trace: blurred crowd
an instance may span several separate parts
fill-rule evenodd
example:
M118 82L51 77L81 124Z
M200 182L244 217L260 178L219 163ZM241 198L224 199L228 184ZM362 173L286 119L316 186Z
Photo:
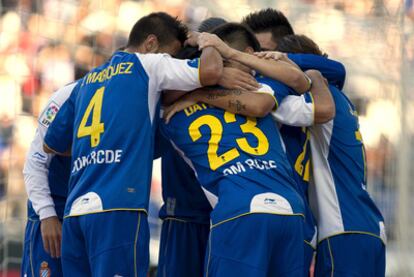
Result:
M195 1L174 0L170 1L72 0L0 0L0 11L0 224L14 218L24 221L26 196L21 172L26 154L36 127L36 119L53 91L62 86L82 76L93 67L102 63L118 48L125 44L128 31L138 18L152 11L165 11L182 19L192 28L208 16L222 16L229 20L238 21L250 11L268 6L272 1L251 1L247 0L227 1ZM369 180L369 186L389 225L394 221L395 197L395 167L398 136L401 127L399 123L399 97L401 79L414 73L414 39L413 32L414 9L412 0L405 1L393 0L389 1L377 0L349 1L341 0L274 1L274 7L284 11L297 32L307 34L320 44L329 55L344 62L348 70L346 90L357 105L361 116L361 126L367 148ZM157 195L151 213L156 217L159 200L159 174L155 174L153 189ZM406 16L402 27L398 15L402 8ZM20 230L11 232L18 238L22 237L23 223ZM407 77L407 87L414 81ZM392 227L388 233L393 238ZM401 75L402 69L408 72ZM414 130L412 122L409 129Z

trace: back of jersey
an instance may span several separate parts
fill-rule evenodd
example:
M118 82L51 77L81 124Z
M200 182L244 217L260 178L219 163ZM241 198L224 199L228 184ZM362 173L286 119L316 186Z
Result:
M346 96L334 86L329 86L335 103L336 111L335 118L329 122L311 127L311 141L313 174L315 186L311 186L313 196L317 203L316 214L319 230L319 240L337 234L349 232L361 232L380 237L385 241L382 216L366 190L366 160L364 147L359 127L357 112L352 104Z
M209 200L215 207L211 215L212 223L216 224L225 220L249 213L265 213L290 214L303 213L303 203L294 188L293 173L282 147L279 133L270 116L260 119L248 118L234 114L202 104L196 104L175 115L169 124L163 124L163 131L173 142L175 147L194 170Z
M75 215L111 209L119 209L146 210L149 191L150 176L152 160L153 133L151 112L149 108L149 83L148 76L136 55L123 52L117 52L110 61L86 75L72 96L75 103L72 153L73 157L73 163L71 179L71 192L68 199L66 214Z
M69 192L65 214L71 216L113 210L136 210L146 211L148 206L154 143L154 131L157 124L154 120L159 113L159 100L162 90L179 90L190 91L201 86L199 78L199 59L191 61L174 59L166 54L142 54L122 52L116 52L108 62L90 72L78 83L50 126L44 140L46 145L57 153L66 152L72 147L72 168Z

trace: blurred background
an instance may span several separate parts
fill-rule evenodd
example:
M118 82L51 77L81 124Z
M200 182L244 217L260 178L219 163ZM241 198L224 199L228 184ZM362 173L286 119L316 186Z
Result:
M388 239L387 266L387 276L414 276L414 185L414 146L414 5L412 0L238 0L227 1L211 0L128 1L113 0L0 0L0 276L19 276L24 230L26 219L26 194L23 181L22 170L27 150L34 135L38 116L52 92L71 81L81 77L94 66L103 63L116 48L124 45L129 31L134 23L141 17L153 11L165 11L182 19L194 30L203 19L212 16L219 16L231 21L237 21L252 11L268 7L279 9L285 13L297 33L305 34L315 40L330 57L343 62L347 69L346 93L356 105L360 115L361 129L367 150L368 166L368 189L385 217ZM160 193L160 165L155 161L150 214L150 222L152 234L151 249L151 263L156 266L159 230L158 211L161 204Z

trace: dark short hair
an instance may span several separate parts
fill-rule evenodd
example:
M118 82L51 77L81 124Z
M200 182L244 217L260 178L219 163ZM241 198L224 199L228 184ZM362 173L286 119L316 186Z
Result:
M288 35L279 40L276 50L281 52L290 53L291 53L313 54L327 57L327 55L323 53L317 44L312 40L311 39L304 35Z
M199 26L198 29L199 32L210 32L215 28L223 24L227 23L227 21L221 18L217 17L211 17L202 21ZM201 53L201 51L196 47L189 46L185 46L177 53L175 57L179 59L192 59L200 57Z
M209 32L213 30L215 28L223 24L227 23L228 22L224 19L219 17L211 17L202 21L199 26L198 29L199 32Z
M242 19L242 24L249 26L255 33L267 32L271 32L274 42L278 43L278 40L284 36L294 34L294 30L286 17L283 13L277 10L271 8L267 8L256 12L251 13Z
M214 33L224 41L231 45L232 47L242 51L247 47L252 47L254 51L260 51L260 45L257 39L252 31L248 27L238 23L227 23L221 25L212 31L213 35Z
M152 13L138 20L133 27L129 35L128 42L128 46L138 46L145 41L148 36L152 34L156 36L160 45L163 46L168 44L176 40L180 41L182 45L187 37L188 28L178 19L173 17L166 13L162 12L155 12L157 13Z

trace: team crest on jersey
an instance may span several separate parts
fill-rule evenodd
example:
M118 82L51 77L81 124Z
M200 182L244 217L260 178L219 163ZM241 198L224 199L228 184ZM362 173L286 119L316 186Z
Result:
M41 264L40 273L39 277L51 277L51 271L49 267L48 268L48 263L45 261L44 260Z
M58 104L52 101L48 106L41 116L39 120L39 123L46 127L50 127L49 126L54 119L56 115L60 108Z

